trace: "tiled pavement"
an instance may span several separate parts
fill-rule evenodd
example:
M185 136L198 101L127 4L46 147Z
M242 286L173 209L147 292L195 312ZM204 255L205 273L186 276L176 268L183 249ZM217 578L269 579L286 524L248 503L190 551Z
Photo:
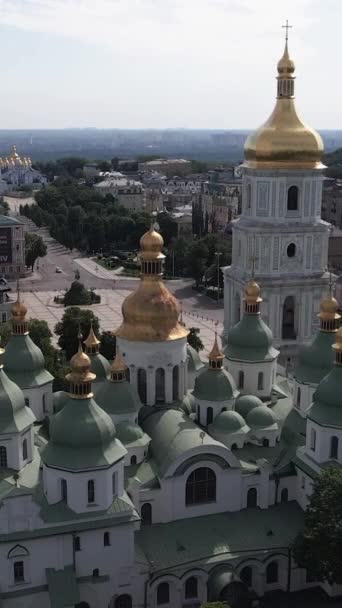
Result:
M101 304L83 308L90 308L99 319L102 330L114 330L121 324L121 307L123 301L130 291L117 288L112 290L108 289L101 289L96 291L101 295ZM54 304L53 299L57 292L53 291L41 292L30 292L26 291L22 293L22 297L28 309L28 317L44 320L48 323L49 327L53 331L56 323L62 318L64 310L62 306ZM213 343L215 327L215 322L209 319L204 312L202 316L200 309L194 313L183 308L183 319L188 327L196 327L200 328L200 335L204 345L204 356L208 353ZM220 322L217 326L218 333L220 334L222 330L222 325Z

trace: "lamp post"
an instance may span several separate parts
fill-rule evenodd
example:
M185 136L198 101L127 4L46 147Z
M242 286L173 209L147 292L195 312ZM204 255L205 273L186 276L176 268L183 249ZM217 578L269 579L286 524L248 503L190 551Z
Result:
M215 256L217 256L217 302L219 302L219 294L220 276L220 257L222 254L222 252L215 252Z

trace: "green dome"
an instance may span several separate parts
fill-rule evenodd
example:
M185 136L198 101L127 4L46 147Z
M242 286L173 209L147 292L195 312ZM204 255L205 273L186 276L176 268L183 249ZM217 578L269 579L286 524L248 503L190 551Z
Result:
M273 427L276 428L277 424L277 420L276 417L271 409L264 405L262 405L251 410L247 417L246 421L248 425L251 429L269 429Z
M250 411L257 407L262 407L263 405L262 401L257 397L253 395L243 395L238 397L235 403L235 409L242 417L246 419Z
M53 381L53 377L45 368L45 362L44 357L41 351L32 340L28 334L24 335L12 335L6 347L3 359L4 367L7 374L12 380L22 388L28 388L45 384Z
M54 392L52 396L53 400L53 413L57 413L64 407L65 401L66 401L68 397L68 393L64 391L60 391Z
M327 426L339 427L342 426L342 403L341 398L342 376L342 367L336 364L332 369L327 376L323 378L313 396L313 403L308 412L308 417L320 424Z
M27 407L25 405L24 395L18 386L8 378L2 366L0 369L0 433L15 433L20 432L35 422L35 418L31 410Z
M61 411L50 418L50 441L43 449L41 455L43 462L48 466L76 470L109 466L125 456L126 450L115 438L115 428L110 416L103 411L92 398L78 399L68 396Z
M99 353L92 355L88 355L90 359L91 363L90 368L90 372L96 374L95 382L100 381L106 379L110 371L110 365L108 361L104 356Z
M222 369L207 369L201 372L196 378L193 394L196 399L210 401L226 401L236 397L237 393L234 381L230 374L225 369L221 368Z
M96 402L103 410L112 416L131 413L138 413L142 405L137 390L126 380L119 382L111 381L110 379L106 379L99 388L96 393Z
M299 382L319 385L321 381L329 372L333 366L335 356L332 347L337 333L318 331L311 344L303 347L299 353L298 362L294 374L295 379Z
M123 444L133 443L138 440L143 438L144 433L140 426L130 421L123 421L117 425L117 436Z
M188 370L191 372L196 372L203 368L204 364L201 359L198 352L192 347L188 344L187 345L188 366Z
M212 429L214 432L225 433L235 433L242 432L246 433L249 430L244 419L238 412L234 411L224 411L219 414L209 428L210 432Z
M227 345L225 349L225 353L228 359L243 361L258 361L271 360L275 359L278 354L277 350L273 348L273 338L271 329L264 323L259 314L248 314L246 313L240 321L229 330L227 340Z

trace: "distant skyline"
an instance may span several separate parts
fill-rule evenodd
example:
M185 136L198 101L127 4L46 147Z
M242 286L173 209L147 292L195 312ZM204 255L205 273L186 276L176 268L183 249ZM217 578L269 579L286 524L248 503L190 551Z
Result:
M1 128L58 128L81 127L116 128L185 128L252 129L264 122L272 111L276 92L276 64L283 51L284 31L281 27L287 19L293 26L289 34L289 49L296 66L296 101L298 110L305 122L318 129L341 129L342 86L339 72L342 47L340 28L342 20L342 0L202 0L63 0L0 0L1 98Z

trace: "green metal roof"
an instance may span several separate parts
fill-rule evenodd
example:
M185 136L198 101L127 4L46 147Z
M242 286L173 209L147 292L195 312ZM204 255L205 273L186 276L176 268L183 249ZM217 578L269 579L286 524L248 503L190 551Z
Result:
M68 398L68 393L65 391L60 390L62 391L53 392L53 412L56 413L60 411L63 407L65 403Z
M0 215L0 226L15 225L23 225L23 222L18 220L18 219L8 216L2 215Z
M259 361L272 360L277 357L278 351L272 346L273 338L272 333L270 329L261 318L259 314L247 314L245 313L241 320L228 331L227 344L225 348L225 353L228 359L243 361Z
M45 368L45 362L44 357L41 351L28 335L12 335L7 345L3 358L4 367L7 374L20 388L27 388L36 386L40 386L53 381L53 377Z
M65 566L63 570L57 570L50 568L46 568L46 575L47 579L49 596L51 608L68 608L80 602L80 596L73 565L68 566Z
M116 429L118 438L124 445L134 443L139 443L139 445L147 445L149 442L149 437L144 432L139 425L131 421L123 421L117 425Z
M206 369L199 374L196 378L193 393L194 397L197 399L209 401L226 401L234 398L238 395L233 378L224 368L220 369Z
M342 402L341 398L342 376L342 366L335 365L328 374L323 379L320 383L313 396L313 403L308 412L308 417L319 424L326 426L338 427L342 427Z
M234 433L248 433L249 429L244 419L238 412L234 411L224 411L219 414L215 419L213 423L209 427L209 432L213 433L217 432L222 434L225 433L229 434Z
M183 411L171 408L159 408L144 406L141 424L144 431L150 436L152 441L150 447L152 457L156 464L159 473L162 477L166 474L169 468L179 457L195 448L209 446L222 448L221 444L212 438L193 422L189 419Z
M90 371L96 374L96 378L95 382L103 380L108 376L110 369L110 365L108 361L104 356L99 353L93 355L89 355L90 360L91 362Z
M311 344L303 347L300 351L296 368L294 371L294 377L298 382L318 385L323 378L327 375L333 366L334 360L334 353L332 346L335 340L336 334L327 332L319 331L316 334Z
M244 418L246 418L250 411L257 407L259 407L263 405L262 401L256 396L252 395L241 395L236 399L235 406L235 410Z
M137 391L128 381L114 382L109 379L107 379L99 388L96 393L96 401L103 410L112 416L139 412L142 405Z
M251 410L247 416L246 422L251 429L261 430L263 429L267 430L276 429L278 426L276 417L272 410L266 406L262 405Z
M192 347L188 344L187 344L188 366L188 370L191 372L196 372L203 368L204 364L201 359L199 353Z
M23 393L17 385L9 379L2 367L0 367L0 433L15 433L23 431L26 428L33 424L35 417L30 409L26 407Z
M115 440L115 427L109 415L100 408L92 398L84 399L75 399L69 396L66 401L62 410L50 418L50 440L41 452L42 461L48 466L65 469L76 470L98 467L106 467L123 458L127 452L120 442Z
M264 509L245 509L241 511L185 519L141 528L136 534L136 542L145 554L152 570L165 570L185 564L189 567L192 561L198 563L203 560L208 563L220 560L234 559L241 556L242 552L265 552L265 556L272 551L289 547L303 526L304 520L304 513L297 503L291 502Z

